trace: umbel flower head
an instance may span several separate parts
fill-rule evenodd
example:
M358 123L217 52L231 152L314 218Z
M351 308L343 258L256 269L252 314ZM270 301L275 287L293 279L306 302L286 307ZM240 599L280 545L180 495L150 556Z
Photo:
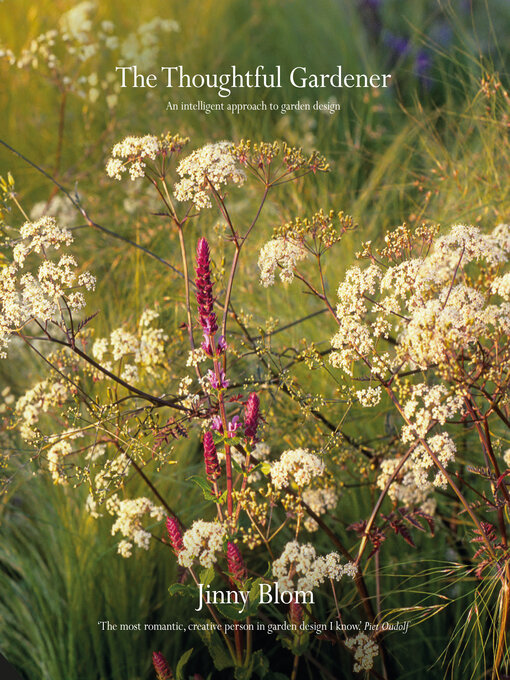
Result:
M216 449L211 432L205 432L203 443L204 449L204 458L206 473L209 480L214 481L220 476L221 472Z
M213 310L214 300L212 290L212 285L210 271L210 251L208 243L204 237L198 240L197 250L196 271L196 293L199 315L199 320L204 332L205 345L204 350L209 351L211 344L211 340L218 329L215 312Z
M176 555L183 549L183 542L181 530L178 521L173 517L167 517L166 522L166 526L167 530L173 550Z
M153 652L152 656L154 668L156 672L158 680L172 680L174 676L166 659L161 652Z
M236 581L242 582L246 579L247 573L246 567L244 561L238 548L235 544L229 541L227 544L227 560L229 573L233 576Z
M226 141L207 145L193 152L179 163L177 171L181 178L174 188L175 197L179 201L192 201L196 210L211 207L210 191L220 192L223 186L230 184L241 186L247 177L231 151L232 144Z

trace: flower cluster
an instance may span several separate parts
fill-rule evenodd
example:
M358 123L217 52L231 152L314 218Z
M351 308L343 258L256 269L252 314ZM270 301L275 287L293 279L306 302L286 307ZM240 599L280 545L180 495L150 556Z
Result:
M310 591L322 584L326 580L340 581L344 574L354 578L358 570L354 563L341 564L340 556L333 551L325 556L317 556L315 549L311 544L300 544L296 541L287 543L280 557L273 561L272 572L282 590L297 591ZM293 580L294 576L298 577L295 586Z
M152 325L153 321L159 317L159 313L151 309L146 309L139 318L137 333L135 334L121 327L113 330L109 338L97 338L92 347L92 354L105 370L113 372L115 368L121 368L120 377L130 384L138 382L140 376L140 370L144 370L151 374L156 374L156 367L163 361L165 354L165 347L169 337L161 328L157 328ZM98 372L96 378L101 378L104 374Z
M274 284L275 278L275 272L279 268L279 275L282 282L289 283L294 279L296 263L307 257L308 252L304 245L298 241L282 237L278 237L267 242L262 248L259 255L258 264L260 271L260 281L263 286L267 287Z
M403 413L408 423L402 429L402 440L406 443L412 443L417 437L421 438L425 437L433 425L438 424L443 425L461 411L463 407L463 400L461 395L451 393L445 385L439 384L430 386L425 383L418 384L410 386L404 406Z
M50 442L56 441L50 445L47 454L48 468L55 484L68 485L68 478L65 472L65 458L73 454L73 447L72 440L83 437L83 433L80 431L67 430L57 435L50 436Z
M198 560L200 565L207 568L213 565L217 560L217 553L223 550L223 545L226 534L225 528L221 524L214 522L207 522L203 520L196 520L191 527L184 534L182 538L183 543L183 547L178 554L178 561L181 566L188 568L192 566L194 560Z
M125 172L129 171L130 179L134 180L145 176L147 171L147 163L174 152L180 152L189 139L177 135L168 134L160 137L150 134L143 136L129 136L115 144L106 165L106 173L110 177L120 180Z
M419 509L429 515L434 515L436 507L436 500L430 497L434 487L432 483L421 479L418 485L414 471L405 471L406 466L404 466L404 472L401 471L399 477L393 481L388 492L390 499L405 507L419 507ZM377 486L383 491L388 481L395 471L400 461L398 458L390 458L382 461L379 474L377 480Z
M78 275L76 272L77 262L71 254L64 254L56 261L50 260L47 253L52 249L58 250L64 245L69 245L73 239L71 232L64 228L60 228L52 217L44 217L34 222L26 222L20 229L18 242L11 242L12 252L12 262L0 270L0 349L6 348L11 334L35 318L41 326L53 320L59 324L67 312L82 310L85 304L83 293L78 288L95 289L95 279L88 271ZM22 272L27 267L30 256L34 253L39 254L43 260L35 275L29 271ZM6 356L4 351L0 356Z
M278 461L272 463L270 473L272 483L276 489L281 489L287 487L292 481L300 488L309 485L313 478L321 476L324 472L324 462L320 457L306 449L299 449L293 450L288 450L283 453Z
M324 157L316 151L308 155L303 154L302 149L290 146L286 143L280 144L276 142L253 142L249 140L242 140L236 145L232 146L231 152L238 160L242 164L253 170L268 170L275 159L279 158L281 162L281 168L275 172L277 178L300 171L307 172L325 172L329 170L329 165Z
M354 669L355 672L368 671L372 669L374 657L378 655L378 645L364 633L360 632L356 637L347 639L345 643L347 648L353 651L355 660Z
M312 511L319 516L336 507L338 500L338 495L335 489L328 487L322 488L308 489L303 492L302 497L303 501L307 504ZM312 532L318 530L318 524L312 517L306 517L304 523L306 529Z
M63 381L46 379L35 385L24 393L17 401L15 407L15 415L18 419L18 425L22 438L28 442L32 441L37 438L38 432L37 425L42 414L47 412L53 407L61 407L71 394L71 385Z
M116 35L114 23L108 20L96 21L94 17L99 4L90 0L83 0L61 14L57 27L36 36L17 56L11 48L0 46L0 58L6 59L10 65L17 68L37 71L57 86L60 91L70 92L94 105L102 94L109 109L114 109L118 102L121 85L117 73L104 70L106 64L136 64L141 71L148 71L157 64L161 41L161 34L180 31L179 25L174 20L155 17L148 22L140 24L135 31L122 36ZM100 60L106 56L103 66Z
M132 553L133 544L148 551L151 535L142 525L141 521L144 516L148 516L160 522L164 516L164 510L161 506L156 506L148 499L144 497L138 497L140 498L118 501L116 512L117 518L111 529L111 534L114 535L119 532L124 536L124 540L121 540L118 546L118 552L125 558L130 557Z
M115 489L121 484L128 475L131 464L129 457L123 452L112 459L108 459L100 465L100 469L94 477L91 486L93 490L88 496L86 502L86 509L93 518L97 518L101 516L99 509L99 505L105 502L107 512L111 515L115 515L119 502L119 498L117 493L112 493L112 488ZM100 445L99 452L100 454L103 450L104 445Z
M243 184L246 178L244 171L240 168L235 158L230 151L232 144L224 141L213 144L209 144L193 152L179 163L177 171L182 179L174 186L174 192L178 201L191 201L197 210L211 207L210 193L212 189L218 193L225 184L232 183L239 186Z
M352 217L342 212L336 213L332 210L326 213L321 209L310 218L304 218L298 217L291 221L283 224L274 229L274 238L282 238L303 244L311 253L321 254L341 240L346 231L355 229L357 226Z
M173 551L177 555L183 549L183 545L182 534L179 522L175 517L167 517L166 521L166 525L167 531Z
M205 433L203 442L205 467L207 476L210 481L216 481L221 474L221 471L215 444L211 433L209 431Z
M436 239L425 256L413 257L408 248L413 236L402 228L387 237L387 248L380 253L390 259L390 265L383 265L369 252L371 264L364 269L358 266L349 269L338 289L338 307L339 329L332 341L331 362L351 375L353 363L360 362L370 366L373 372L382 375L402 364L424 369L435 365L447 376L463 351L471 354L479 348L479 339L494 332L505 335L510 331L508 304L505 299L505 277L491 278L490 268L503 266L510 254L510 226L501 224L489 235L474 227L456 225L446 234ZM398 339L393 355L375 350L378 338L388 338L391 331ZM470 276L469 267L472 263L486 263L485 276L477 281ZM502 304L491 304L490 295L500 292L503 300ZM406 248L408 255L403 261L399 260ZM426 238L430 246L431 238L427 233Z
M253 392L249 395L244 412L244 429L245 437L254 441L256 440L257 430L259 418L259 399L257 394Z

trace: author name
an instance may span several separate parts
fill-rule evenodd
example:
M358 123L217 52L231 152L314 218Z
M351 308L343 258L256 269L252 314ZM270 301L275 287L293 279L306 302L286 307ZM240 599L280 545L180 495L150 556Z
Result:
M249 605L250 599L250 592L241 590L213 590L209 587L199 583L198 606L195 611L201 611L204 605L211 604L232 604L239 605L238 613L243 613ZM312 591L292 591L280 590L278 582L271 583L263 583L259 584L258 602L261 604L289 604L293 601L302 604L314 604L314 597Z

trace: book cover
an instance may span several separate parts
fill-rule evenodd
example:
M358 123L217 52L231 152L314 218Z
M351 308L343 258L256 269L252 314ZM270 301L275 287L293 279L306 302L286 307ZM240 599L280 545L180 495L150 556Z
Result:
M354 678L510 678L507 632L510 623L509 494L510 283L508 34L510 13L507 0L420 0L408 4L392 0L231 0L146 3L3 0L0 4L0 230L0 500L0 676L28 680L170 680Z

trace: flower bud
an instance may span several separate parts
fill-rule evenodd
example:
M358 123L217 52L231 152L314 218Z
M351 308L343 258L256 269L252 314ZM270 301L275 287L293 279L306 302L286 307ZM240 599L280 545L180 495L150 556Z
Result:
M174 676L164 655L160 652L153 652L152 658L155 671L156 671L157 677L158 680L173 680Z

